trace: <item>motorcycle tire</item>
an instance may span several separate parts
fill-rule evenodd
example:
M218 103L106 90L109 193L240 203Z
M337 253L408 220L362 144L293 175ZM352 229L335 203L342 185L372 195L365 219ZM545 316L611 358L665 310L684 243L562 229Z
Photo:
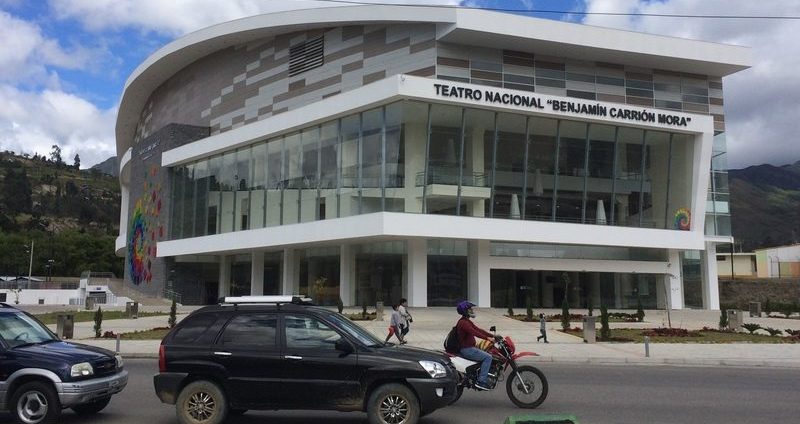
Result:
M517 367L517 372L511 372L506 383L507 394L511 400L517 407L534 409L541 405L547 397L549 386L546 378L540 370L532 366L526 365ZM529 387L530 393L526 393L525 386L523 384Z

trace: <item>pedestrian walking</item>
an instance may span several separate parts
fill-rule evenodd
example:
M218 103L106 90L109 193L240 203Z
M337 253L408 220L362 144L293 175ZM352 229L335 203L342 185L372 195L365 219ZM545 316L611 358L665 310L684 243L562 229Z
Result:
M537 337L537 342L541 340L542 339L544 339L544 343L549 343L547 339L546 326L546 321L545 317L543 313L539 313L540 329L540 336Z
M385 340L385 343L388 343L392 336L394 335L398 340L401 345L406 343L403 337L402 328L401 324L403 320L402 316L398 310L399 304L393 304L388 335Z
M414 321L408 309L407 299L401 297L398 307L398 311L403 319L402 324L401 322L402 328L402 334L405 341L405 336L406 336L410 330L410 323Z

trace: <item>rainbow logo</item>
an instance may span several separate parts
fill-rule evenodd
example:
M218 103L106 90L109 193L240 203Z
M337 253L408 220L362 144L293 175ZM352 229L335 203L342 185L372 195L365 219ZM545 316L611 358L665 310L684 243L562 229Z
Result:
M676 210L674 218L674 229L687 231L690 230L691 218L691 214L688 208L680 208Z
M149 282L152 277L147 266L149 253L147 235L147 222L141 199L137 201L132 216L128 244L128 252L130 260L129 265L132 282L137 285L144 281Z

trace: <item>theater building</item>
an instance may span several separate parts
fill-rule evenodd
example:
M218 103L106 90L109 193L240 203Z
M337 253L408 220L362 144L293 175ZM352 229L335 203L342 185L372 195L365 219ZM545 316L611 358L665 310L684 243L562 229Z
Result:
M194 32L159 49L135 70L126 83L115 130L123 198L117 253L126 258L126 281L144 293L177 295L183 304L208 304L223 295L303 293L323 304L368 305L408 298L411 306L449 306L468 298L482 307L559 307L565 295L572 307L659 308L719 308L715 245L731 242L725 152L723 77L750 67L749 48L602 28L479 10L394 6L355 6L284 12L239 19Z

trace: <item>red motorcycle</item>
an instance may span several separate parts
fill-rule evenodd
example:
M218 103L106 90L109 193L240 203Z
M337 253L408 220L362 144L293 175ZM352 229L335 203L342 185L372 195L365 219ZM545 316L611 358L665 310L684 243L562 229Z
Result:
M548 395L548 383L544 374L536 367L529 365L518 365L516 360L525 356L537 356L532 352L523 352L515 353L515 345L509 336L502 338L496 338L494 342L482 340L475 346L490 353L493 357L488 380L489 389L494 389L499 383L506 379L506 391L511 401L520 408L536 408L542 404ZM456 397L451 403L455 403L461 396L465 388L477 390L475 386L479 372L481 364L447 352L460 376ZM492 326L489 331L495 332L496 328Z

